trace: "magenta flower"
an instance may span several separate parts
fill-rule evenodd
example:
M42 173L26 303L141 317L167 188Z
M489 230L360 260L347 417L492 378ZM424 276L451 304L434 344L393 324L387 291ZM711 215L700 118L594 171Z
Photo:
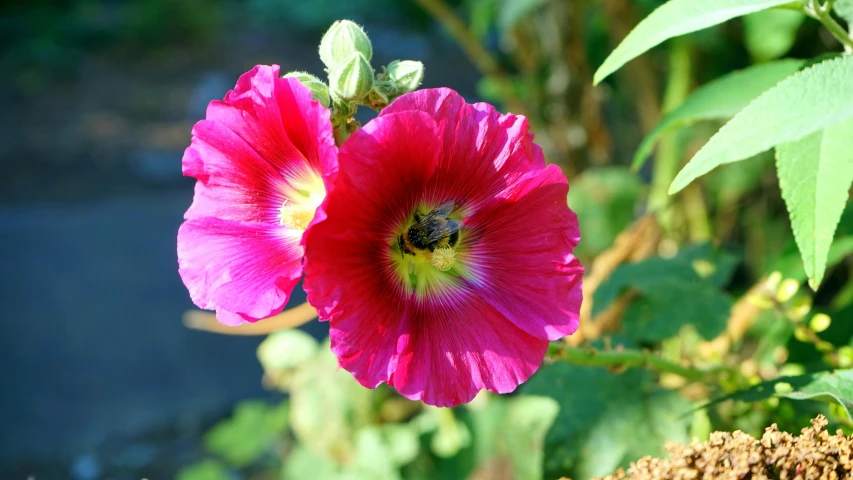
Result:
M574 332L578 326L583 268L571 253L579 240L578 220L566 203L568 181L557 166L546 166L541 149L533 143L526 119L513 115L501 115L487 104L470 104L450 89L431 89L403 95L342 145L339 160L340 169L335 186L322 207L327 217L307 234L305 287L311 303L330 324L331 345L341 364L362 384L373 389L384 381L406 397L441 406L451 406L470 401L480 389L506 394L528 379L540 366L549 342Z
M179 272L195 304L203 309L216 310L219 321L231 325L256 321L281 311L301 276L305 235L316 221L315 210L321 204L337 170L337 157L328 110L312 99L310 91L296 79L279 77L279 67L261 65L242 75L235 88L226 94L224 101L211 101L205 118L194 126L192 142L183 156L183 173L197 179L194 200L178 233Z

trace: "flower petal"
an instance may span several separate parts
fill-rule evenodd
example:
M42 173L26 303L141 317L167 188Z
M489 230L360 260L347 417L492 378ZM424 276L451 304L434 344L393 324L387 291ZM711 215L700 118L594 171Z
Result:
M212 101L208 107L206 120L201 121L193 128L193 142L184 155L184 174L199 179L193 204L185 218L212 216L238 221L276 222L277 210L292 191L298 189L296 185L313 175L321 175L328 191L337 169L337 157L328 110L312 99L310 91L294 78L278 78L279 67L259 65L239 78L236 88L227 94L224 101Z
M427 201L440 202L447 198L464 199L468 205L474 207L504 188L529 170L544 168L545 162L541 148L533 143L533 135L529 130L529 124L524 117L511 114L501 115L493 106L483 103L469 104L455 91L444 88L420 90L401 96L382 111L381 116L418 111L428 113L438 126L430 133L441 140L441 150L432 197Z
M279 312L287 302L290 293L300 279L302 272L302 248L299 244L303 232L256 222L236 222L210 217L203 217L185 221L178 231L178 250L179 272L195 304L203 309L216 310L218 319L224 323L235 325L245 322L253 322Z
M582 301L582 283L583 268L572 253L580 237L576 215L566 205L567 181L557 166L552 165L543 170L528 174L466 220L468 240L472 247L465 257L474 277L471 281L482 298L508 318L517 326L537 338L555 340L573 333L578 327L580 306Z
M373 388L383 381L393 386L405 397L438 406L453 406L468 402L483 388L499 394L511 392L534 373L544 358L548 342L534 337L520 330L471 291L455 289L444 297L428 302L396 301L386 296L385 301L376 301L374 292L347 292L346 302L359 302L358 298L375 299L362 302L361 307L331 322L330 334L333 352L339 357L341 366L351 372L364 385Z

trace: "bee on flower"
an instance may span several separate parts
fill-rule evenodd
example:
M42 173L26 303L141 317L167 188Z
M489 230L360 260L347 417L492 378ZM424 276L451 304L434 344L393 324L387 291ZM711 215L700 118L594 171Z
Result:
M578 219L565 203L569 184L558 166L546 166L541 149L533 141L526 118L500 114L488 104L470 104L450 89L428 89L402 95L341 145L338 176L319 210L324 218L306 234L305 289L321 320L330 322L331 347L342 367L368 388L385 382L407 397L443 407L469 402L482 388L498 393L508 393L531 376L541 364L549 342L573 333L578 327L583 269L572 253L579 240Z

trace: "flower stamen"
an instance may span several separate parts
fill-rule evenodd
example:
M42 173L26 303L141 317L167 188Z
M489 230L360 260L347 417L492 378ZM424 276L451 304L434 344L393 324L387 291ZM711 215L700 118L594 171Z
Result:
M312 193L300 202L294 202L286 199L279 209L279 219L281 225L300 230L306 230L308 226L313 219L317 208L322 202L324 196Z
M451 269L455 261L455 251L450 245L446 245L442 246L436 246L431 255L431 263L438 270L443 272Z

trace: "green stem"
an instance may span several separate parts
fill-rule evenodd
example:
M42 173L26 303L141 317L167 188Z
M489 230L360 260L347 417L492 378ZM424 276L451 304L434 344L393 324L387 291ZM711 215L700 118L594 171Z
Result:
M821 22L824 26L844 47L846 52L850 53L853 52L853 37L833 19L830 13L835 0L828 0L825 5L820 5L819 0L812 0L810 6L803 7L803 12L809 16Z
M683 366L679 364L670 362L659 356L650 352L633 350L613 351L602 351L590 349L580 349L558 344L552 344L549 350L549 358L583 366L616 367L635 367L644 368L662 373L672 373L692 381L701 381L706 380L718 373L717 369L706 370Z
M671 213L668 208L671 200L668 193L669 187L680 167L680 151L678 139L675 134L668 134L660 141L654 166L651 189L649 197L649 209L657 212L659 223L666 228L671 224ZM672 45L669 56L670 70L669 79L664 96L662 112L667 113L682 103L689 93L691 70L689 47L688 41L678 38Z

